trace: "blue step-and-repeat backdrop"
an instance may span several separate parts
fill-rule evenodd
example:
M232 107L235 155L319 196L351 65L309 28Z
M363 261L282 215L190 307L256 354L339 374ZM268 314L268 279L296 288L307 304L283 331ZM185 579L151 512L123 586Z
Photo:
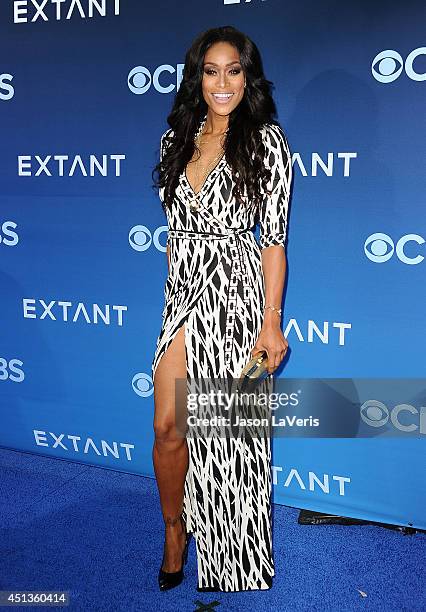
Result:
M279 378L425 379L426 303L425 127L426 50L424 2L308 1L290 3L277 0L203 0L144 2L133 0L2 1L0 5L0 110L1 114L0 189L0 391L1 413L0 446L152 476L153 393L150 369L161 320L166 273L166 219L150 176L159 154L159 140L181 79L184 56L194 37L211 26L232 25L250 35L261 51L267 78L273 81L279 119L291 145L294 176L287 246L288 274L282 327L291 348ZM425 458L426 412L424 393L416 391L395 402L377 396L358 419L370 428L370 435L326 438L290 436L273 439L274 501L296 507L426 529Z

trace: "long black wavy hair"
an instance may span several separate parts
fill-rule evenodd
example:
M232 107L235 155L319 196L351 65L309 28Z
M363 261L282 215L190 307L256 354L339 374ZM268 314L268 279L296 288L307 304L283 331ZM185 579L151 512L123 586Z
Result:
M261 134L259 130L265 123L279 124L274 118L276 114L276 106L271 93L273 83L265 78L261 56L255 44L249 37L232 26L223 26L210 29L197 36L186 54L181 84L176 93L172 109L166 120L173 131L173 136L165 143L163 159L154 168L152 174L155 189L164 187L164 206L171 206L180 175L192 158L196 147L194 138L200 123L207 113L208 107L202 93L202 85L204 56L209 47L218 42L228 42L239 51L241 65L246 78L246 85L243 98L235 109L230 113L224 147L225 158L231 168L234 181L233 196L241 203L245 185L248 201L257 204L261 197L261 183L265 190L272 173L263 164L265 152ZM158 181L154 178L158 172Z

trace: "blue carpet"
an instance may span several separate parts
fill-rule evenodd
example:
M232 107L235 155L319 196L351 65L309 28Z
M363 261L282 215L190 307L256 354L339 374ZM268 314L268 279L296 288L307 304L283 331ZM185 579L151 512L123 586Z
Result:
M163 548L163 528L156 482L152 479L32 454L0 449L0 555L0 590L66 590L70 592L70 610L98 611L196 611L202 603L219 602L210 608L210 612L269 610L339 612L358 610L412 612L426 609L424 572L426 535L422 533L410 535L372 525L348 526L302 526L297 523L299 510L274 504L274 553L276 576L271 590L234 593L197 593L195 543L192 539L183 584L164 594L157 588L157 575ZM31 606L22 609L37 610L48 608ZM367 593L364 598L357 589Z

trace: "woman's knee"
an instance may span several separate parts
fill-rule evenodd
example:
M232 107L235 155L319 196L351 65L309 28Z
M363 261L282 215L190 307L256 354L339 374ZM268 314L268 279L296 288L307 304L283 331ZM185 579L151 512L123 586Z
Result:
M176 426L176 423L174 419L169 417L154 420L154 426L155 442L159 444L167 444L177 446L184 443L185 439L184 433L179 432Z

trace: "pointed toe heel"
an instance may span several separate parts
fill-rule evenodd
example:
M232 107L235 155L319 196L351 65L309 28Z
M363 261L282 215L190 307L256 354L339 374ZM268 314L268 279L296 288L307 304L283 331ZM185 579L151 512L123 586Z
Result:
M175 572L167 572L162 569L162 565L164 560L164 556L161 564L158 576L158 580L159 590L164 591L169 590L178 586L182 582L184 577L184 573L183 569L185 564L187 563L188 553L189 544L191 539L192 534L187 532L186 536L185 545L184 549L182 553L182 562L181 569Z

